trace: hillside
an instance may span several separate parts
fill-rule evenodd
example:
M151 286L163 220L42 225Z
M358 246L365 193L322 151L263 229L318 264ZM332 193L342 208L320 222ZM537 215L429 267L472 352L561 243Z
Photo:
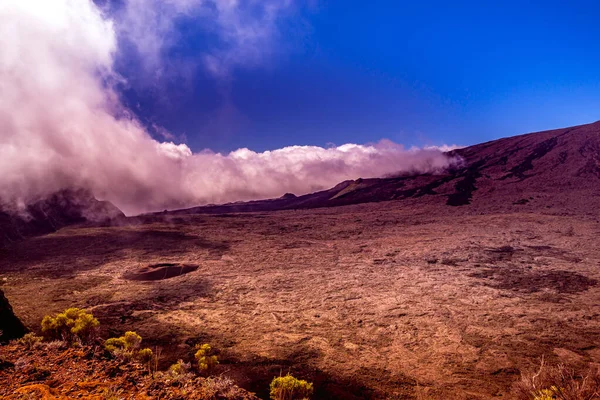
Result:
M0 203L0 247L25 238L54 232L63 227L74 224L89 222L102 222L124 217L123 213L110 202L97 200L90 192L82 189L75 190L71 189L66 189L34 202L19 210Z
M575 207L585 212L593 211L600 198L600 121L592 124L509 137L456 150L448 153L462 158L460 166L443 174L435 175L430 174L345 181L330 189L297 197L290 194L274 199L197 207L172 212L178 214L246 212L326 207L393 200L418 199L422 202L458 206L472 204L483 211L498 211L511 209L515 206L537 209L559 206Z

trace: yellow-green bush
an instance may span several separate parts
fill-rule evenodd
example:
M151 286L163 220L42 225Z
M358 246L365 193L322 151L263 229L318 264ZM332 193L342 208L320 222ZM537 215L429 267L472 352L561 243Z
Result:
M82 309L76 308L70 308L52 317L48 315L43 318L41 325L43 334L51 339L61 339L70 342L77 340L84 342L90 342L96 337L99 324L98 320L91 314Z
M107 351L114 354L114 353L122 350L126 348L126 344L125 340L121 337L118 338L110 338L106 340L104 346Z
M557 399L555 387L553 387L549 389L543 389L538 391L533 394L534 396L534 400L553 400Z
M190 363L187 363L180 359L176 362L178 363L172 364L169 368L169 372L173 377L177 377L188 373L191 367Z
M283 377L277 377L273 379L270 385L270 397L274 400L300 400L309 399L313 392L313 384L304 380L300 380L289 374Z
M140 346L142 341L142 337L138 334L135 332L131 331L127 331L121 338L124 340L126 349L131 350L135 350L139 349Z
M110 338L105 341L105 349L112 353L119 352L123 352L132 355L138 350L142 341L142 337L135 332L131 331L127 331L123 336L116 338Z
M153 351L149 348L145 348L140 350L137 354L137 357L139 361L143 364L149 364L153 359L153 355L154 357Z
M19 343L24 345L26 349L28 349L29 350L39 346L42 341L43 338L39 336L35 335L35 333L31 332L26 334L23 337L18 340Z
M110 338L106 340L104 346L106 350L116 357L127 360L135 359L148 367L149 371L151 370L151 363L154 359L154 354L150 348L139 349L143 338L135 332L131 331L127 331L123 336L116 338Z
M211 355L212 351L211 346L207 344L197 345L196 348L197 350L194 356L197 361L199 370L202 372L207 373L217 365L219 364L218 357L215 355Z
M136 357L140 363L144 365L147 369L148 373L152 373L153 372L155 357L153 351L149 348L145 348L140 350L139 350L136 356Z

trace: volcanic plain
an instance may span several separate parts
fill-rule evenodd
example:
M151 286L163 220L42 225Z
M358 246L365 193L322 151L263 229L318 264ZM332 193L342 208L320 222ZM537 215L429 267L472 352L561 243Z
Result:
M222 360L217 373L231 377L238 385L267 399L270 380L287 372L315 383L315 398L359 399L366 398L474 399L513 398L513 384L542 363L565 364L582 371L600 364L600 123L497 140L451 152L462 160L455 169L436 174L347 181L331 189L305 196L284 195L281 199L205 207L131 217L117 216L110 223L86 222L76 217L82 207L113 210L105 203L69 200L77 192L66 192L31 209L34 220L4 214L5 245L0 251L0 287L23 322L36 331L43 316L74 306L88 308L101 322L101 337L118 336L131 329L141 334L147 346L162 349L161 363L164 368L180 358L189 359L195 344L210 343Z
M600 363L600 275L599 220L595 217L552 212L540 213L519 212L477 215L468 208L417 207L408 203L389 202L324 209L217 215L151 216L134 218L118 227L69 226L52 234L21 241L2 253L1 285L19 317L30 327L37 327L43 316L73 306L87 307L100 319L104 336L121 334L128 329L137 331L152 345L162 347L165 365L189 353L194 342L209 342L220 352L222 373L231 376L239 384L262 395L273 376L289 372L316 382L316 396L335 398L410 398L420 393L432 398L479 399L510 396L511 386L525 369L534 368L542 359L580 364Z

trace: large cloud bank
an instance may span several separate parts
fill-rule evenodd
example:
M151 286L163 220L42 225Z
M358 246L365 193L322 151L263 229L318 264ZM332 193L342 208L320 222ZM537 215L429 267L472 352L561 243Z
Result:
M97 197L110 200L129 214L177 207L279 196L286 192L304 193L330 187L343 180L361 177L375 177L407 171L434 172L445 169L454 161L436 149L408 150L386 140L374 145L348 144L336 147L295 146L259 153L244 148L225 155L207 151L194 154L186 145L154 140L120 102L113 86L120 79L112 68L118 46L119 28L90 0L3 0L0 6L0 201L21 204L66 187L82 187L90 189ZM222 1L214 3L226 9L219 21L237 47L244 48L242 37L250 37L252 52L256 47L252 30L239 32L240 21L235 12L238 2ZM222 65L243 62L227 53L207 55L204 59L217 72ZM188 0L177 2L191 8L194 1ZM144 48L153 58L156 51L148 46ZM260 30L254 34L261 37L268 34ZM131 7L139 6L140 1L132 1Z

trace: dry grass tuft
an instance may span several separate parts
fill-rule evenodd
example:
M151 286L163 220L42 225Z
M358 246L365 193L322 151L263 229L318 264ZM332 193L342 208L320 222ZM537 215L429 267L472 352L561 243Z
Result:
M551 366L545 363L542 358L539 369L533 373L523 374L521 381L516 384L515 389L515 395L517 399L522 400L589 400L600 399L600 371L597 369L590 369L586 375L579 375L572 369L562 364Z

